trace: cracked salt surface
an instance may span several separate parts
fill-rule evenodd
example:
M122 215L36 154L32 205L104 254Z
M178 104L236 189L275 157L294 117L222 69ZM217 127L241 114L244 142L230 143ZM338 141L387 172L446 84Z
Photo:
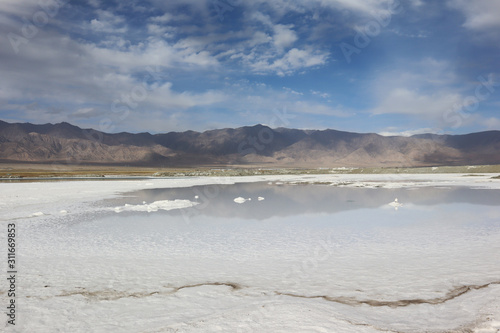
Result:
M186 187L178 183L156 181L106 184L100 196L110 198L94 204L80 203L70 192L66 197L57 195L58 184L36 184L40 192L30 192L30 196L40 195L40 202L25 203L10 201L12 211L2 217L2 225L14 219L18 227L20 274L22 281L19 286L19 332L391 332L498 332L500 319L500 206L500 190L485 188L486 178L466 181L446 176L424 186L385 186L373 189L367 179L345 179L370 186L363 187L312 185L298 186L287 183L304 181L300 177L258 178L262 183L210 184L210 180L200 179ZM22 195L29 185L19 187L7 186L0 195ZM397 212L388 205L396 197L405 205ZM255 199L238 206L232 201L238 197ZM123 198L110 185L131 191ZM118 214L113 211L115 207L134 207ZM175 201L184 203L171 210L163 210L158 207L172 208ZM5 301L5 286L0 285L1 300ZM87 187L87 191L99 192L97 181L95 187ZM45 194L56 192L51 199ZM35 211L44 215L30 216Z

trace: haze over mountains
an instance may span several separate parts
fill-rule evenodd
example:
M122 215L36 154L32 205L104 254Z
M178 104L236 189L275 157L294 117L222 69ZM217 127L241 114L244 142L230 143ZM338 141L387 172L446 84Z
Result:
M500 131L491 131L460 135L444 135L426 134L407 137L386 137L376 134L364 134L330 130L302 130L282 128L274 129L261 125L196 132L192 131L157 134L141 133L137 134L125 133L110 134L90 129L82 129L67 123L36 125L28 123L9 123L0 121L0 161L5 162L58 163L71 164L120 164L144 166L180 166L189 167L199 166L254 165L274 167L283 167L420 166L500 164Z

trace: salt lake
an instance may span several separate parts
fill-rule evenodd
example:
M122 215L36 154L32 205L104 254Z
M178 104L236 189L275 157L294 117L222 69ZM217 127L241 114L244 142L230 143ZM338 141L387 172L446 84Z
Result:
M143 180L142 185L77 206L74 199L62 213L61 197L30 210L42 210L43 215L11 216L2 220L2 225L15 220L19 230L19 332L394 332L498 332L500 324L500 190L486 179L464 182L444 180L429 182L407 178L366 180L352 179L267 177L253 182L192 183L187 186L156 186L155 181ZM11 193L21 194L29 187L46 188L63 185L39 183ZM2 284L2 300L7 297ZM22 184L9 184L9 190Z

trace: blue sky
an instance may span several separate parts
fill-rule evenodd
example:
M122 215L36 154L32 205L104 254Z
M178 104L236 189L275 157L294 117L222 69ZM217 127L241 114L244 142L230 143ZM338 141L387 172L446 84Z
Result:
M408 135L425 132L442 133L466 133L500 128L500 0L399 0L168 0L121 1L1 0L0 5L0 119L11 122L54 123L63 121L108 132L159 132L210 129L262 124L278 127L313 129L329 128L350 131Z

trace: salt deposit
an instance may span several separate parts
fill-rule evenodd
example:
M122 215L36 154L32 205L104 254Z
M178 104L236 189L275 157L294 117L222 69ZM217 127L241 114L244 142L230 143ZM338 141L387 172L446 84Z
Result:
M452 205L419 206L398 194L405 207L396 213L387 204L395 195L389 197L376 206L355 208L357 197L345 197L342 204L353 208L325 215L312 211L302 215L288 216L278 215L262 220L239 219L230 216L193 218L187 224L180 212L186 208L203 206L190 200L151 200L137 204L98 206L102 199L119 199L125 193L146 189L191 187L201 185L261 182L280 191L288 184L309 182L340 184L347 187L376 190L438 188L440 192L464 186L482 191L500 190L500 181L487 174L471 177L461 174L434 175L311 175L238 177L222 179L205 178L108 181L0 183L1 229L5 231L9 222L18 225L19 255L18 315L19 325L14 332L239 332L424 332L497 332L500 328L500 272L498 266L500 235L498 223L500 215L498 206L456 202ZM234 197L245 203L250 194L239 190L225 198L223 207L232 206L237 211L251 211L252 205L236 206L230 201ZM275 203L271 192L259 192L266 201L260 207ZM6 304L6 283L1 283L0 290L2 304ZM1 232L0 244L7 245L6 232ZM287 208L287 201L278 203Z
M118 213L126 211L145 212L155 212L161 210L167 211L175 209L187 208L192 207L198 204L198 203L187 200L164 200L160 201L157 201L147 205L144 201L142 205L135 205L125 204L124 206L118 207L113 208L114 211Z
M247 201L249 199L246 199L242 197L238 197L234 199L234 203L235 202L239 204L241 204Z

